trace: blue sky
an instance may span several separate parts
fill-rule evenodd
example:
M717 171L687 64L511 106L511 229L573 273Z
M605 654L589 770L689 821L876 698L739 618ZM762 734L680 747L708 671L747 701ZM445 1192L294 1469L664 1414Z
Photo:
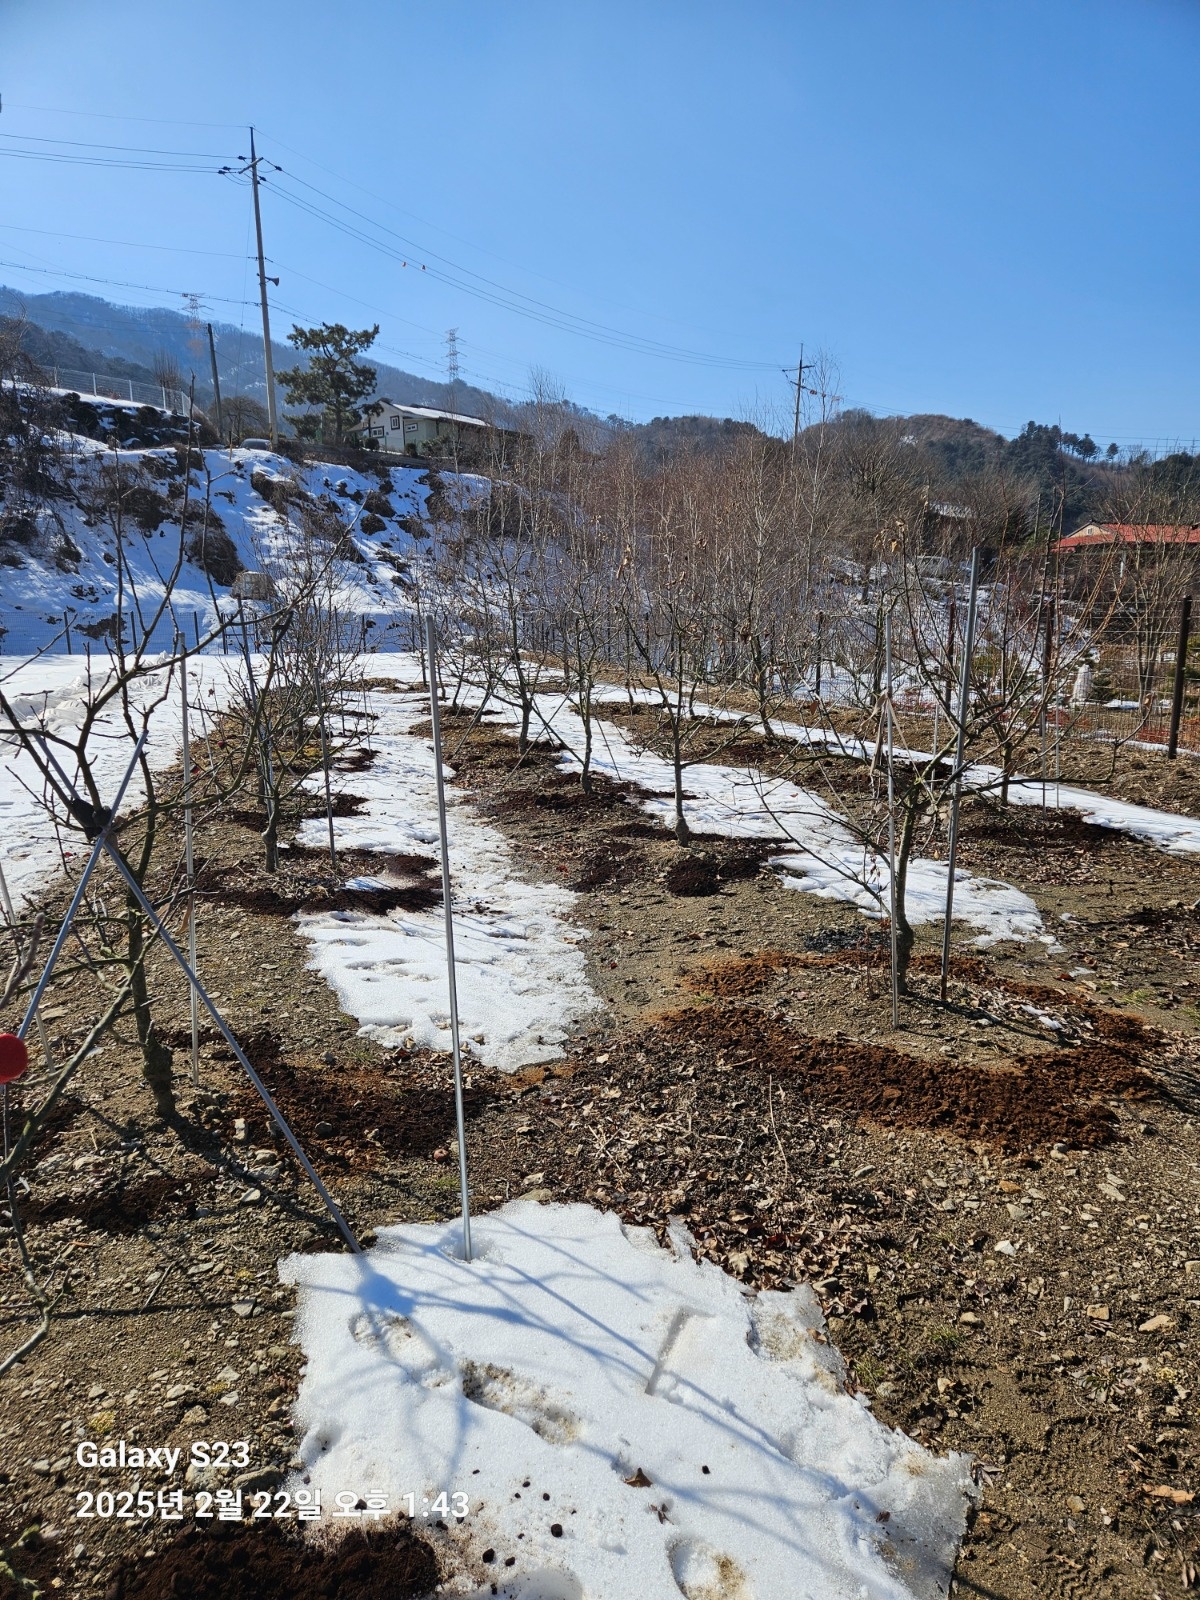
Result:
M380 353L417 372L444 377L445 329L458 327L464 377L510 394L527 392L531 368L549 372L579 403L636 418L695 410L745 416L789 405L782 367L823 348L835 360L844 401L885 412L943 411L1014 432L1032 417L1125 445L1200 438L1200 165L1194 112L1200 72L1200 6L1192 0L767 0L735 5L699 0L383 0L351 6L303 0L207 0L199 7L135 0L4 0L0 7L0 280L30 291L74 287L130 303L180 305L180 291L201 292L213 317L255 327L248 188L210 169L247 152L246 122L260 128L260 153L285 169L263 199L279 334L296 318L381 324ZM86 143L199 153L181 173L27 160L17 150L169 161L86 149ZM382 250L299 208L297 198L371 236Z

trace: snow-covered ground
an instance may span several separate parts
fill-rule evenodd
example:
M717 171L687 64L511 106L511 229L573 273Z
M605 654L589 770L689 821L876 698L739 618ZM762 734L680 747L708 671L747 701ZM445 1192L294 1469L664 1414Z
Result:
M371 643L408 643L410 600L401 580L420 547L401 519L423 516L431 490L424 468L393 466L387 495L396 515L373 533L363 531L365 498L382 487L378 477L321 462L302 467L270 451L237 449L196 451L204 466L193 468L190 517L198 517L208 484L211 505L243 568L284 576L297 545L297 515L288 520L251 480L293 483L305 495L332 503L349 532L358 559L337 563L335 599L343 614L365 622ZM34 549L16 551L19 565L4 565L0 597L0 649L6 655L27 656L59 639L56 649L65 649L64 618L69 619L75 652L82 653L89 629L102 625L116 611L117 579L115 532L106 519L88 512L85 504L95 498L94 474L120 471L131 488L148 472L147 487L162 490L164 464L174 461L170 449L111 449L74 434L64 439L71 455L71 485L81 501L61 497L41 516L42 540ZM173 499L161 525L147 533L126 514L122 544L127 588L136 594L143 616L152 616L160 605L180 549L180 501ZM190 639L216 625L218 604L229 592L191 561L185 561L153 640L154 647L168 649L177 627ZM446 474L442 489L451 503L468 504L483 489L482 479ZM65 537L79 556L54 559ZM189 520L189 547L200 528Z
M299 1287L297 1334L308 1362L297 1404L303 1481L321 1491L325 1516L369 1493L384 1494L394 1511L411 1495L417 1519L446 1521L458 1572L441 1593L537 1600L929 1600L945 1595L971 1492L967 1457L937 1458L879 1421L845 1386L843 1363L824 1338L822 1313L810 1288L752 1293L712 1265L693 1260L682 1228L665 1251L650 1234L590 1208L518 1201L474 1221L475 1261L462 1260L458 1224L387 1227L367 1255L297 1255L281 1263L282 1279Z
M473 814L468 797L450 788L447 795L460 1022L464 1045L485 1063L507 1070L557 1057L572 1023L600 1003L587 980L582 932L569 923L575 896L559 886L525 882L504 836ZM410 1043L447 1052L450 1047L443 911L393 911L383 915L344 911L301 916L299 925L314 947L313 962L366 1033L384 1044ZM407 852L440 858L432 740L415 738L409 730L430 716L424 693L394 693L373 689L367 707L378 716L371 733L375 763L347 780L347 787L369 803L359 815L335 819L335 840L339 848ZM373 661L373 672L393 671L403 683L419 676L418 662L405 656L380 656ZM299 841L321 847L328 835L322 818L303 825Z
M853 905L875 918L885 915L889 897L888 859L863 844L823 798L786 780L770 778L755 769L698 762L684 772L684 814L692 831L730 837L786 839L793 844L771 860L788 886ZM1048 939L1034 900L1011 885L959 871L955 880L955 918L978 930L975 942L983 946L1005 939ZM593 769L639 790L637 805L670 826L674 816L674 777L671 762L635 745L614 725L597 718L593 724ZM915 925L944 918L948 864L916 857L910 862L906 902L909 920ZM562 694L538 696L539 723L564 745L563 767L579 769L586 735L581 717ZM495 710L510 727L520 719L514 707L495 701Z
M15 902L29 895L62 868L87 852L78 831L63 829L61 850L58 830L43 802L43 784L34 764L0 718L0 863ZM0 689L26 729L45 727L51 735L73 738L84 713L90 688L98 691L109 672L108 658L101 652L89 665L78 656L48 654L19 665L0 657ZM151 709L147 754L151 769L166 770L178 760L182 734L182 709L178 677L152 671L137 686L135 705ZM88 742L89 757L104 801L112 800L132 757L134 741L115 702L99 719ZM238 658L205 655L189 663L189 699L193 739L203 736L207 712L225 705L243 665ZM126 808L136 807L142 794L140 773L135 772L127 794ZM69 776L75 778L74 764L58 748L54 752Z

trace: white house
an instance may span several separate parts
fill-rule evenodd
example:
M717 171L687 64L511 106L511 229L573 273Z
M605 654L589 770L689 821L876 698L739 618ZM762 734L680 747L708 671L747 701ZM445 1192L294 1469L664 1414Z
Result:
M373 447L394 454L420 455L426 453L423 447L431 443L451 444L468 439L481 439L491 425L482 419L428 407L397 404L381 398L365 409L363 421L355 427L365 443L370 440Z

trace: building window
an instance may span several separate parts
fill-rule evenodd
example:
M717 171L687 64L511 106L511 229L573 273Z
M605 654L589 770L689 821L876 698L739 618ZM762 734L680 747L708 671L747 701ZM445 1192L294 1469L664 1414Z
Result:
M399 430L403 419L397 414L393 414L390 418L390 428L393 430Z
M381 427L372 427L370 431L372 436L382 437L386 431Z
M415 421L405 421L404 426L404 432L407 434L411 433L416 434L418 427L418 423Z

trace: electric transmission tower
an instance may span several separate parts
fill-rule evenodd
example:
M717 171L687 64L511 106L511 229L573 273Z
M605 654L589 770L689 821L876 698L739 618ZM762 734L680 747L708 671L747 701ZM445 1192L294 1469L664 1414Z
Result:
M458 411L458 387L460 375L458 348L458 328L450 328L446 334L446 360L447 380L451 393L451 409Z

